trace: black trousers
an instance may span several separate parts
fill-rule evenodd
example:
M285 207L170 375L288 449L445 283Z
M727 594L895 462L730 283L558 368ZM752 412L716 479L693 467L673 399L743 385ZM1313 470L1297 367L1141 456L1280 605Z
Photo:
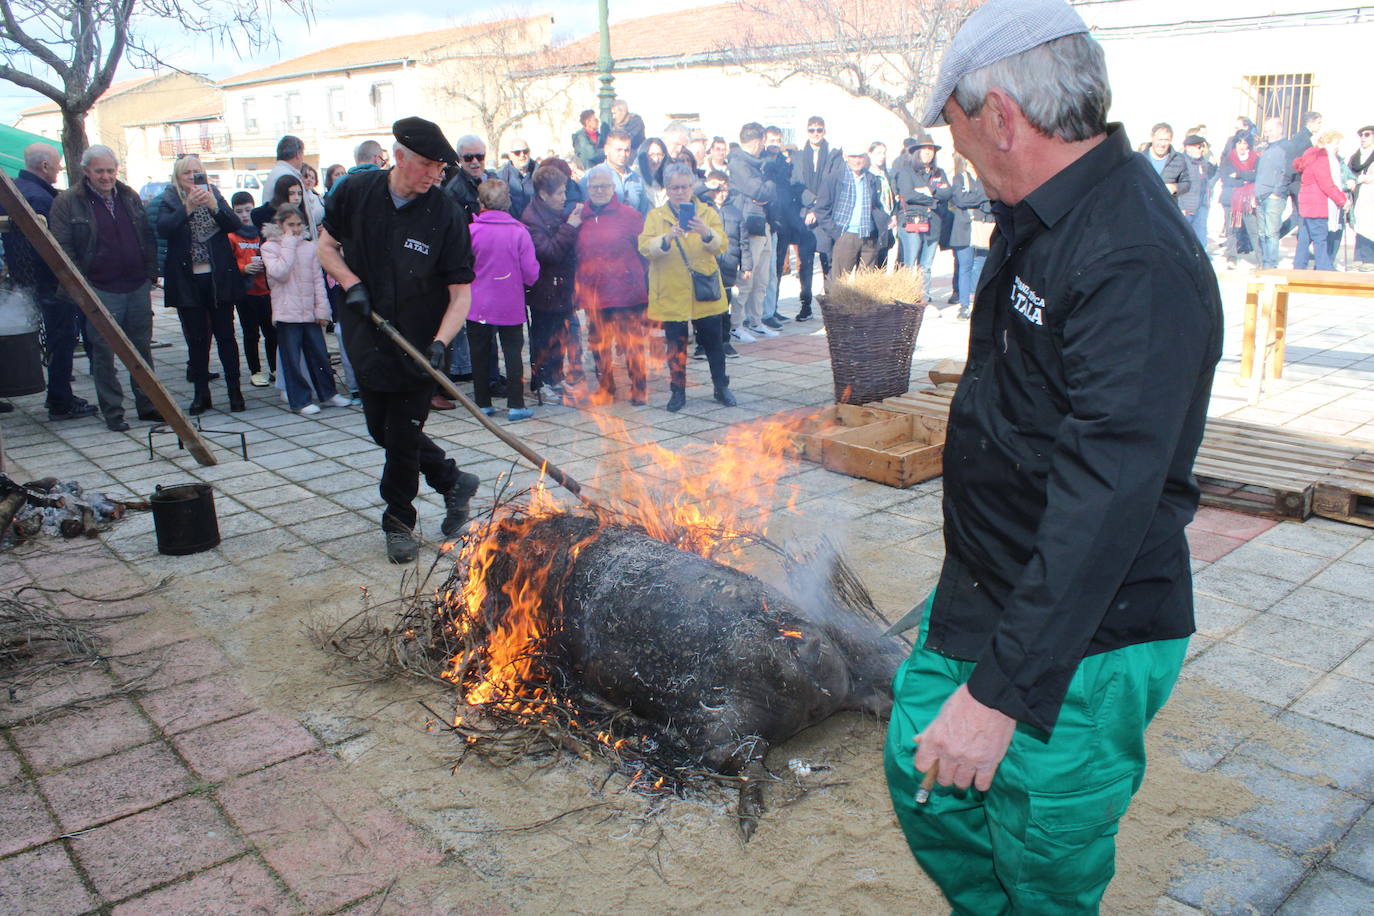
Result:
M614 351L618 347L624 357L631 386L632 397L643 397L647 388L645 306L588 309L588 345L592 353L596 373L603 390L614 391Z
M544 385L557 385L563 382L565 356L572 335L571 312L549 312L530 309L531 386L531 390L536 391Z
M705 351L713 383L718 387L728 385L721 332L722 323L718 314L691 321L697 342ZM685 388L688 339L688 321L665 321L664 326L670 383L674 387Z
M189 369L192 382L199 386L207 385L209 376L209 350L212 336L216 343L225 381L228 387L235 388L239 385L240 373L239 352L234 324L235 309L232 303L215 302L211 273L193 275L198 306L177 308L178 316L187 346Z
M469 351L471 359L475 403L480 407L492 407L490 390L496 356L496 341L499 337L501 351L505 354L507 404L509 408L524 408L524 369L522 355L524 342L523 325L492 325L468 320L466 324Z
M808 228L799 232L796 241L798 248L799 278L801 286L799 300L802 306L809 306L812 301L813 271L813 257L819 255L823 277L827 284L831 269L831 258L828 252L818 252L814 231Z
M71 409L74 397L71 386L75 346L78 334L78 321L79 309L71 300L56 294L36 295L43 319L44 343L47 355L48 373L48 386L45 406L51 411L66 412Z
M275 373L277 365L277 355L276 329L272 320L270 296L258 296L246 295L236 306L243 337L244 353L250 373L260 373L262 364L259 358L258 347L259 339L263 340L263 346L269 371Z
M362 388L360 392L367 429L373 441L386 450L379 491L386 506L382 518L383 530L412 530L416 524L417 514L413 504L419 488L419 478L422 473L427 483L440 494L445 493L458 483L458 465L422 431L429 412L433 388L428 385L422 388L396 392L381 392Z

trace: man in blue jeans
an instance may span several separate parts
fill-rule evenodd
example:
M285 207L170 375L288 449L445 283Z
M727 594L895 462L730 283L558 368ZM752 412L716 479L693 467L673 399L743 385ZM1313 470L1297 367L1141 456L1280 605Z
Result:
M1270 269L1279 266L1279 241L1282 236L1282 218L1287 196L1287 178L1290 167L1288 147L1283 139L1284 131L1281 119L1275 117L1265 121L1263 132L1264 145L1256 173L1255 190L1258 214L1258 251L1261 269Z

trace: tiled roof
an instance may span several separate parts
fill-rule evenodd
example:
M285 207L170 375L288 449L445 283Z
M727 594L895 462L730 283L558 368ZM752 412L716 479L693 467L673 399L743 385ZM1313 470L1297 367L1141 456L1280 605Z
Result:
M551 24L551 17L544 16L481 23L415 34L347 43L318 51L224 79L217 85L228 87L308 75L314 73L421 58L430 53L485 31L519 22L534 22L541 19Z
M172 74L169 73L157 73L112 83L100 97L98 101L104 101L148 83ZM57 113L59 109L56 103L48 101L44 103L24 109L19 112L19 116L28 116L46 113Z
M680 56L713 52L740 39L743 34L759 24L759 14L735 2L669 12L613 23L610 27L611 52L617 60ZM599 49L599 34L593 33L576 40L554 52L546 66L581 66L595 63Z

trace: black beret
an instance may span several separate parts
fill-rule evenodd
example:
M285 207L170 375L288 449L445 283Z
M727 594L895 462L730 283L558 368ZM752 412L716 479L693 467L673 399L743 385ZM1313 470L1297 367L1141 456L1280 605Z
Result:
M398 142L414 153L432 160L453 164L458 162L458 156L437 124L419 117L407 117L393 123L393 135Z

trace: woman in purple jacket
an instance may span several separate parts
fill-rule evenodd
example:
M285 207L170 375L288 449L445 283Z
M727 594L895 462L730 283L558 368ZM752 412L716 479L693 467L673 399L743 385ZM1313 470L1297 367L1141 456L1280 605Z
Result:
M522 350L524 345L523 328L526 312L525 288L534 285L541 272L528 228L509 214L511 199L508 183L494 178L482 182L477 189L478 200L482 208L470 227L475 276L472 285L472 304L466 323L472 366L475 402L488 415L493 415L489 382L494 338L499 336L501 349L504 354L507 380L508 421L517 421L532 417L532 411L525 407Z

